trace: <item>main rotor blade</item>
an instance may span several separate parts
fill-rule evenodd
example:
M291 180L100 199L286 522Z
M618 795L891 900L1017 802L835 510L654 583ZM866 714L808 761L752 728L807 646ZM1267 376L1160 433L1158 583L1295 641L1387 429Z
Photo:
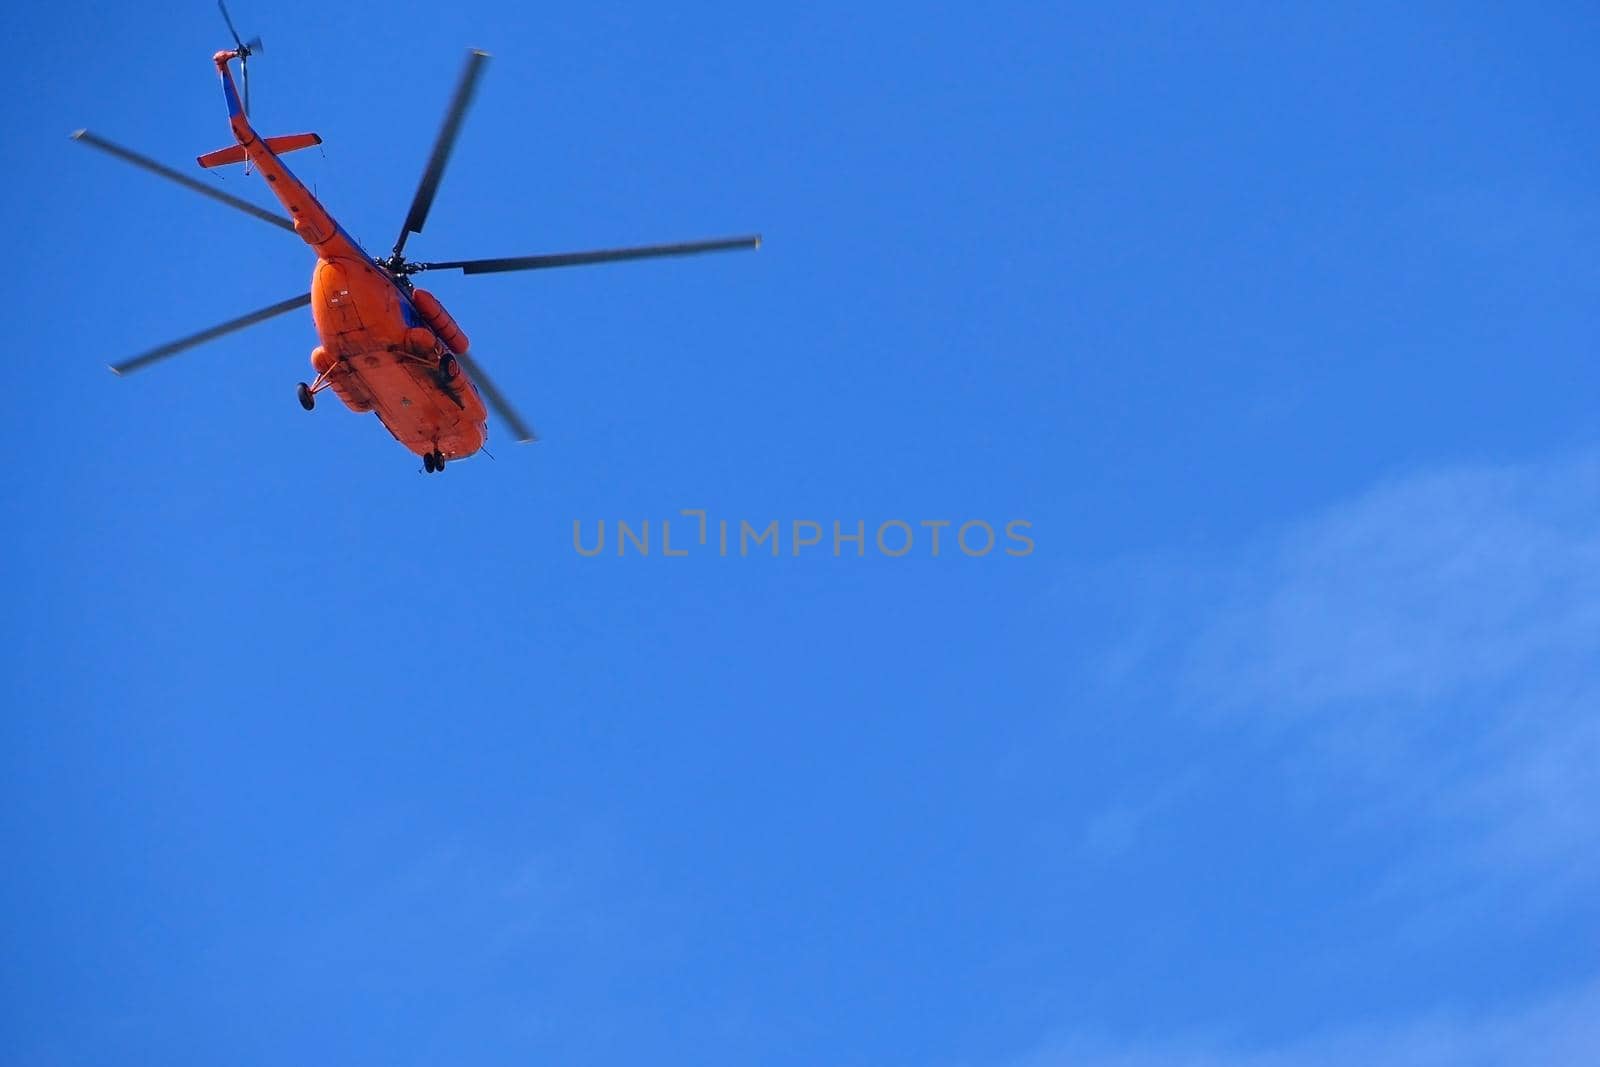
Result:
M310 294L306 293L245 315L179 340L148 351L121 363L111 365L110 370L119 375L125 375L209 341L309 304L311 300Z
M465 355L458 355L457 359L467 371L479 390L488 401L491 408L510 426L520 444L538 439L536 433L520 416L475 360Z
M606 250L493 259L484 259L412 264L412 270L447 269L461 269L464 274L475 274L549 268L659 257L680 256L711 252L758 249L762 240L758 234L731 238Z
M227 194L131 150L106 140L86 130L79 130L71 135L73 139L89 145L141 168L173 181L189 189L294 233L294 225L290 220L242 199Z
M469 50L465 65L447 110L445 118L394 250L395 255L399 255L410 233L420 233L428 215L444 170L489 55L482 50Z

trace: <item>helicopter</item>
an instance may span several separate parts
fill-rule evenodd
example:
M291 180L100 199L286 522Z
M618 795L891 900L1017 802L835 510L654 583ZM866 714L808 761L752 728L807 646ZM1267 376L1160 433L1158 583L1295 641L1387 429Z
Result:
M214 53L234 143L196 158L203 169L240 164L259 173L289 218L231 195L84 129L71 134L76 140L298 235L318 256L308 291L110 365L117 375L133 373L202 344L309 305L320 343L311 351L312 381L297 383L299 405L313 411L317 395L330 389L351 412L374 413L397 441L422 459L425 472L441 472L449 461L470 457L486 445L490 409L506 423L518 443L538 438L471 354L467 334L433 294L411 282L412 276L430 270L460 270L465 275L530 270L760 248L760 235L553 254L432 262L412 261L403 255L408 238L422 230L489 55L482 50L470 50L396 243L386 259L370 255L349 235L280 158L285 154L322 143L314 132L262 138L250 124L248 58L262 51L260 37L242 41L223 2L218 3L236 47ZM230 69L238 61L243 97Z

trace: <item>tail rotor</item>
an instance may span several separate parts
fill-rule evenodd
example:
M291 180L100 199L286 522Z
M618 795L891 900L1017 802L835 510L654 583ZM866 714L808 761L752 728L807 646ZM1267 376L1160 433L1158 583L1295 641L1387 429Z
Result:
M235 42L240 63L243 98L242 105L245 115L249 116L250 88L248 69L248 57L265 51L259 34L247 41L241 39L223 0L218 0L218 7Z

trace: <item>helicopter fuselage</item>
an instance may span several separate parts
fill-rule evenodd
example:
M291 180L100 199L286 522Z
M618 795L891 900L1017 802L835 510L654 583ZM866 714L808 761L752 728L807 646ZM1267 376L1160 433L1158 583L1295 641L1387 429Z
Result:
M295 232L317 255L310 292L313 318L320 342L310 357L317 376L307 395L330 389L353 411L374 413L399 442L418 455L458 460L477 452L487 440L487 410L467 371L456 358L467 356L468 339L435 298L388 271L352 239L249 124L228 65L238 52L220 51L213 57L221 77L234 138L292 219Z
M317 393L330 389L353 411L375 413L396 439L422 458L425 472L442 471L446 461L480 452L487 438L487 412L492 409L521 443L538 437L469 351L467 335L433 295L411 283L412 276L428 270L458 270L467 275L525 271L755 249L761 246L760 234L545 254L438 261L411 261L403 255L408 236L421 233L489 53L471 48L395 246L387 258L374 258L350 236L283 162L281 156L322 142L314 132L260 138L242 102L230 66L237 58L248 97L247 58L261 49L260 38L242 41L219 0L237 48L215 53L234 142L195 159L202 169L237 164L257 170L289 217L279 215L80 128L72 138L299 236L317 256L310 288L290 298L109 365L120 376L273 317L310 306L320 343L312 353L315 382L296 384L301 406L313 410Z

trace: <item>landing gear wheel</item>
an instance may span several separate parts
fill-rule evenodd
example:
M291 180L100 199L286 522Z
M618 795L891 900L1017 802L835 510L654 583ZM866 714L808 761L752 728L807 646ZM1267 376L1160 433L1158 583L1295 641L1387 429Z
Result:
M454 381L460 375L460 365L456 358L448 352L441 359L439 367L440 376L446 382Z
M441 451L436 450L433 454L434 467L436 471L442 472L445 466L445 459Z
M313 410L315 402L314 396L309 386L305 382L297 383L297 396L300 404L305 410L309 411Z
M426 472L431 473L435 472L436 468L435 464L434 453L425 453L423 458L424 466Z

